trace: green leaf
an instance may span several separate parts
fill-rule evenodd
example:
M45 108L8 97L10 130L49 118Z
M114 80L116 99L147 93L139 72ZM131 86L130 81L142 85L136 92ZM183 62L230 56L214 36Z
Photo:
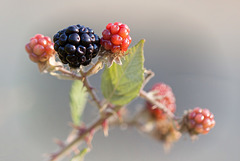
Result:
M73 156L75 157L70 160L72 161L84 161L84 156L89 152L89 148L83 148L85 149L81 150L81 152L75 156Z
M104 96L107 100L113 104L118 105L125 105L138 96L143 83L144 77L144 71L143 62L144 64L143 48L145 40L140 40L139 43L127 51L129 53L126 57L125 55L125 60L122 65L119 65L115 63L109 68L105 67L105 69L102 75L102 81L101 86L102 92Z
M87 100L87 94L86 89L83 85L83 82L78 80L73 82L72 87L70 93L70 100L71 114L73 122L75 125L79 125L81 121L81 117L84 110L85 105Z

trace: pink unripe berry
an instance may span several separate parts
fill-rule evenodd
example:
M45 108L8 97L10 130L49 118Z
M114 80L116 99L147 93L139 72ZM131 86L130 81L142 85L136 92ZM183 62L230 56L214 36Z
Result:
M202 109L198 107L197 107L188 113L187 118L187 125L190 131L192 131L198 134L207 134L210 130L210 129L214 127L215 125L214 115L207 109Z
M27 45L26 43L25 49L29 55L30 60L37 63L41 62L43 63L47 61L48 61L49 58L54 55L55 51L54 50L53 43L52 43L50 38L46 36L40 35L42 34L38 34L31 38L29 43Z

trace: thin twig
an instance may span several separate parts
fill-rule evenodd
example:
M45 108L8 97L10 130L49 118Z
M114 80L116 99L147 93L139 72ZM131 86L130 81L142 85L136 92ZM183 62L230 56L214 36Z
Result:
M83 81L84 85L87 89L88 92L91 96L93 100L96 104L99 110L102 108L101 104L94 90L93 89L90 85L87 78L86 77ZM84 73L80 71L82 75Z
M93 68L91 68L86 72L85 72L83 76L85 77L89 76L88 77L94 74L95 74L103 68L103 59L99 59L92 67Z
M74 73L62 67L63 68L58 68L57 71L62 72L60 73L65 74L71 76L73 78L77 78L75 79L83 81L84 84L87 89L87 90L91 96L93 100L96 104L99 110L100 108L101 110L101 105L99 100L96 94L93 89L90 85L87 78L85 77L85 73L81 71L79 72L83 75L81 76L77 75Z
M142 90L145 86L149 81L149 80L155 76L155 73L150 70L146 70L146 68L144 72L146 75L142 86Z
M57 72L58 71L66 75L68 75L72 77L72 78L76 78L77 80L81 80L84 78L81 76L77 75L72 72L68 70L63 67L59 67L61 68L57 68Z
M144 90L140 90L140 97L144 98L146 100L155 105L159 108L161 109L166 113L167 113L170 118L174 118L175 117L173 113L167 108L162 104L158 102L149 96L148 93L147 94Z
M72 148L79 146L81 142L81 141L85 140L84 139L92 130L97 131L104 121L112 116L113 116L114 113L108 113L103 117L101 118L97 121L91 126L88 128L71 142L62 149L57 153L54 154L50 160L51 161L58 161L60 160L70 153L75 149ZM116 106L114 109L115 112L116 110L116 112L122 107L120 106Z

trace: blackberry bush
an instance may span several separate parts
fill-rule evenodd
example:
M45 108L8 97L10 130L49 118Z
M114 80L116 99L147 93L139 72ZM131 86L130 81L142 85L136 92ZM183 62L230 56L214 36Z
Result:
M79 68L80 66L81 65L86 66L90 64L93 58L97 56L100 46L100 40L98 35L94 33L94 31L90 28L79 24L77 25L73 25L66 28L62 30L55 34L53 38L55 51L57 51L59 57L63 64L69 64L70 67L75 68Z
M144 58L143 49L145 40L140 40L138 44L129 49L128 48L132 38L129 36L130 30L127 25L117 22L113 23L109 23L102 33L101 41L91 28L80 25L73 25L61 30L53 36L54 48L50 38L39 34L32 38L25 48L28 53L31 60L37 63L41 72L46 72L60 79L74 80L70 93L70 104L73 130L69 135L64 143L58 140L57 142L60 147L59 151L55 152L50 155L50 161L58 161L71 154L75 155L72 160L83 160L84 155L88 152L91 147L91 142L96 131L102 128L106 137L108 133L109 126L130 127L135 127L140 131L157 140L163 143L165 147L169 147L174 142L178 141L184 132L188 133L192 136L196 136L196 134L204 134L208 133L210 129L214 127L215 123L213 114L206 109L196 108L189 111L181 117L176 117L174 113L176 109L175 97L170 86L163 83L156 83L149 92L144 91L144 87L155 74L150 70L147 70L144 66ZM81 119L89 95L98 109L98 118L93 124L86 126ZM102 73L101 84L102 100L100 100L95 90L91 85L88 78L102 69L106 65ZM134 116L130 115L127 110L127 105L139 96L146 101L141 110L136 110ZM78 67L89 65L94 57L99 56L97 61L91 64L87 69ZM79 145L85 141L89 147L80 150ZM67 68L62 64L67 64L72 68L79 68L79 70L72 70ZM61 62L55 60L54 53L57 53ZM124 53L128 50L127 54Z

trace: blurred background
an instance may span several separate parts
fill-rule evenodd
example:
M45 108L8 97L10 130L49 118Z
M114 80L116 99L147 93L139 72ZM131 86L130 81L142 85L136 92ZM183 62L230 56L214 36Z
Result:
M187 135L183 136L179 142L175 143L170 152L165 154L162 144L144 135L138 133L136 129L122 130L116 128L110 130L109 137L105 138L101 131L96 134L93 141L93 149L86 157L86 161L193 161L224 161L228 160L235 161L240 159L239 147L240 141L239 137L240 129L239 123L240 103L240 53L240 0L209 0L205 1L187 0L150 0L146 1L134 0L113 1L109 0L67 0L50 1L46 0L37 1L33 0L0 0L0 35L1 57L0 102L0 161L36 161L47 160L43 157L44 153L53 152L58 147L51 141L55 138L65 139L72 128L67 125L71 121L68 95L71 85L71 81L59 80L46 74L40 74L36 65L30 61L24 47L31 37L38 33L52 37L59 30L73 24L80 24L91 27L99 36L108 23L118 21L128 24L131 30L132 42L131 47L141 39L145 37L145 67L154 71L156 75L144 89L149 90L152 84L159 82L165 82L173 88L177 102L177 115L181 116L185 110L199 106L203 108L208 108L215 114L216 126L208 135L203 135L193 143ZM84 117L85 123L90 123L96 116L96 108L88 104ZM128 108L132 111L144 103L142 99L136 99ZM89 79L93 85L100 86L100 74Z

